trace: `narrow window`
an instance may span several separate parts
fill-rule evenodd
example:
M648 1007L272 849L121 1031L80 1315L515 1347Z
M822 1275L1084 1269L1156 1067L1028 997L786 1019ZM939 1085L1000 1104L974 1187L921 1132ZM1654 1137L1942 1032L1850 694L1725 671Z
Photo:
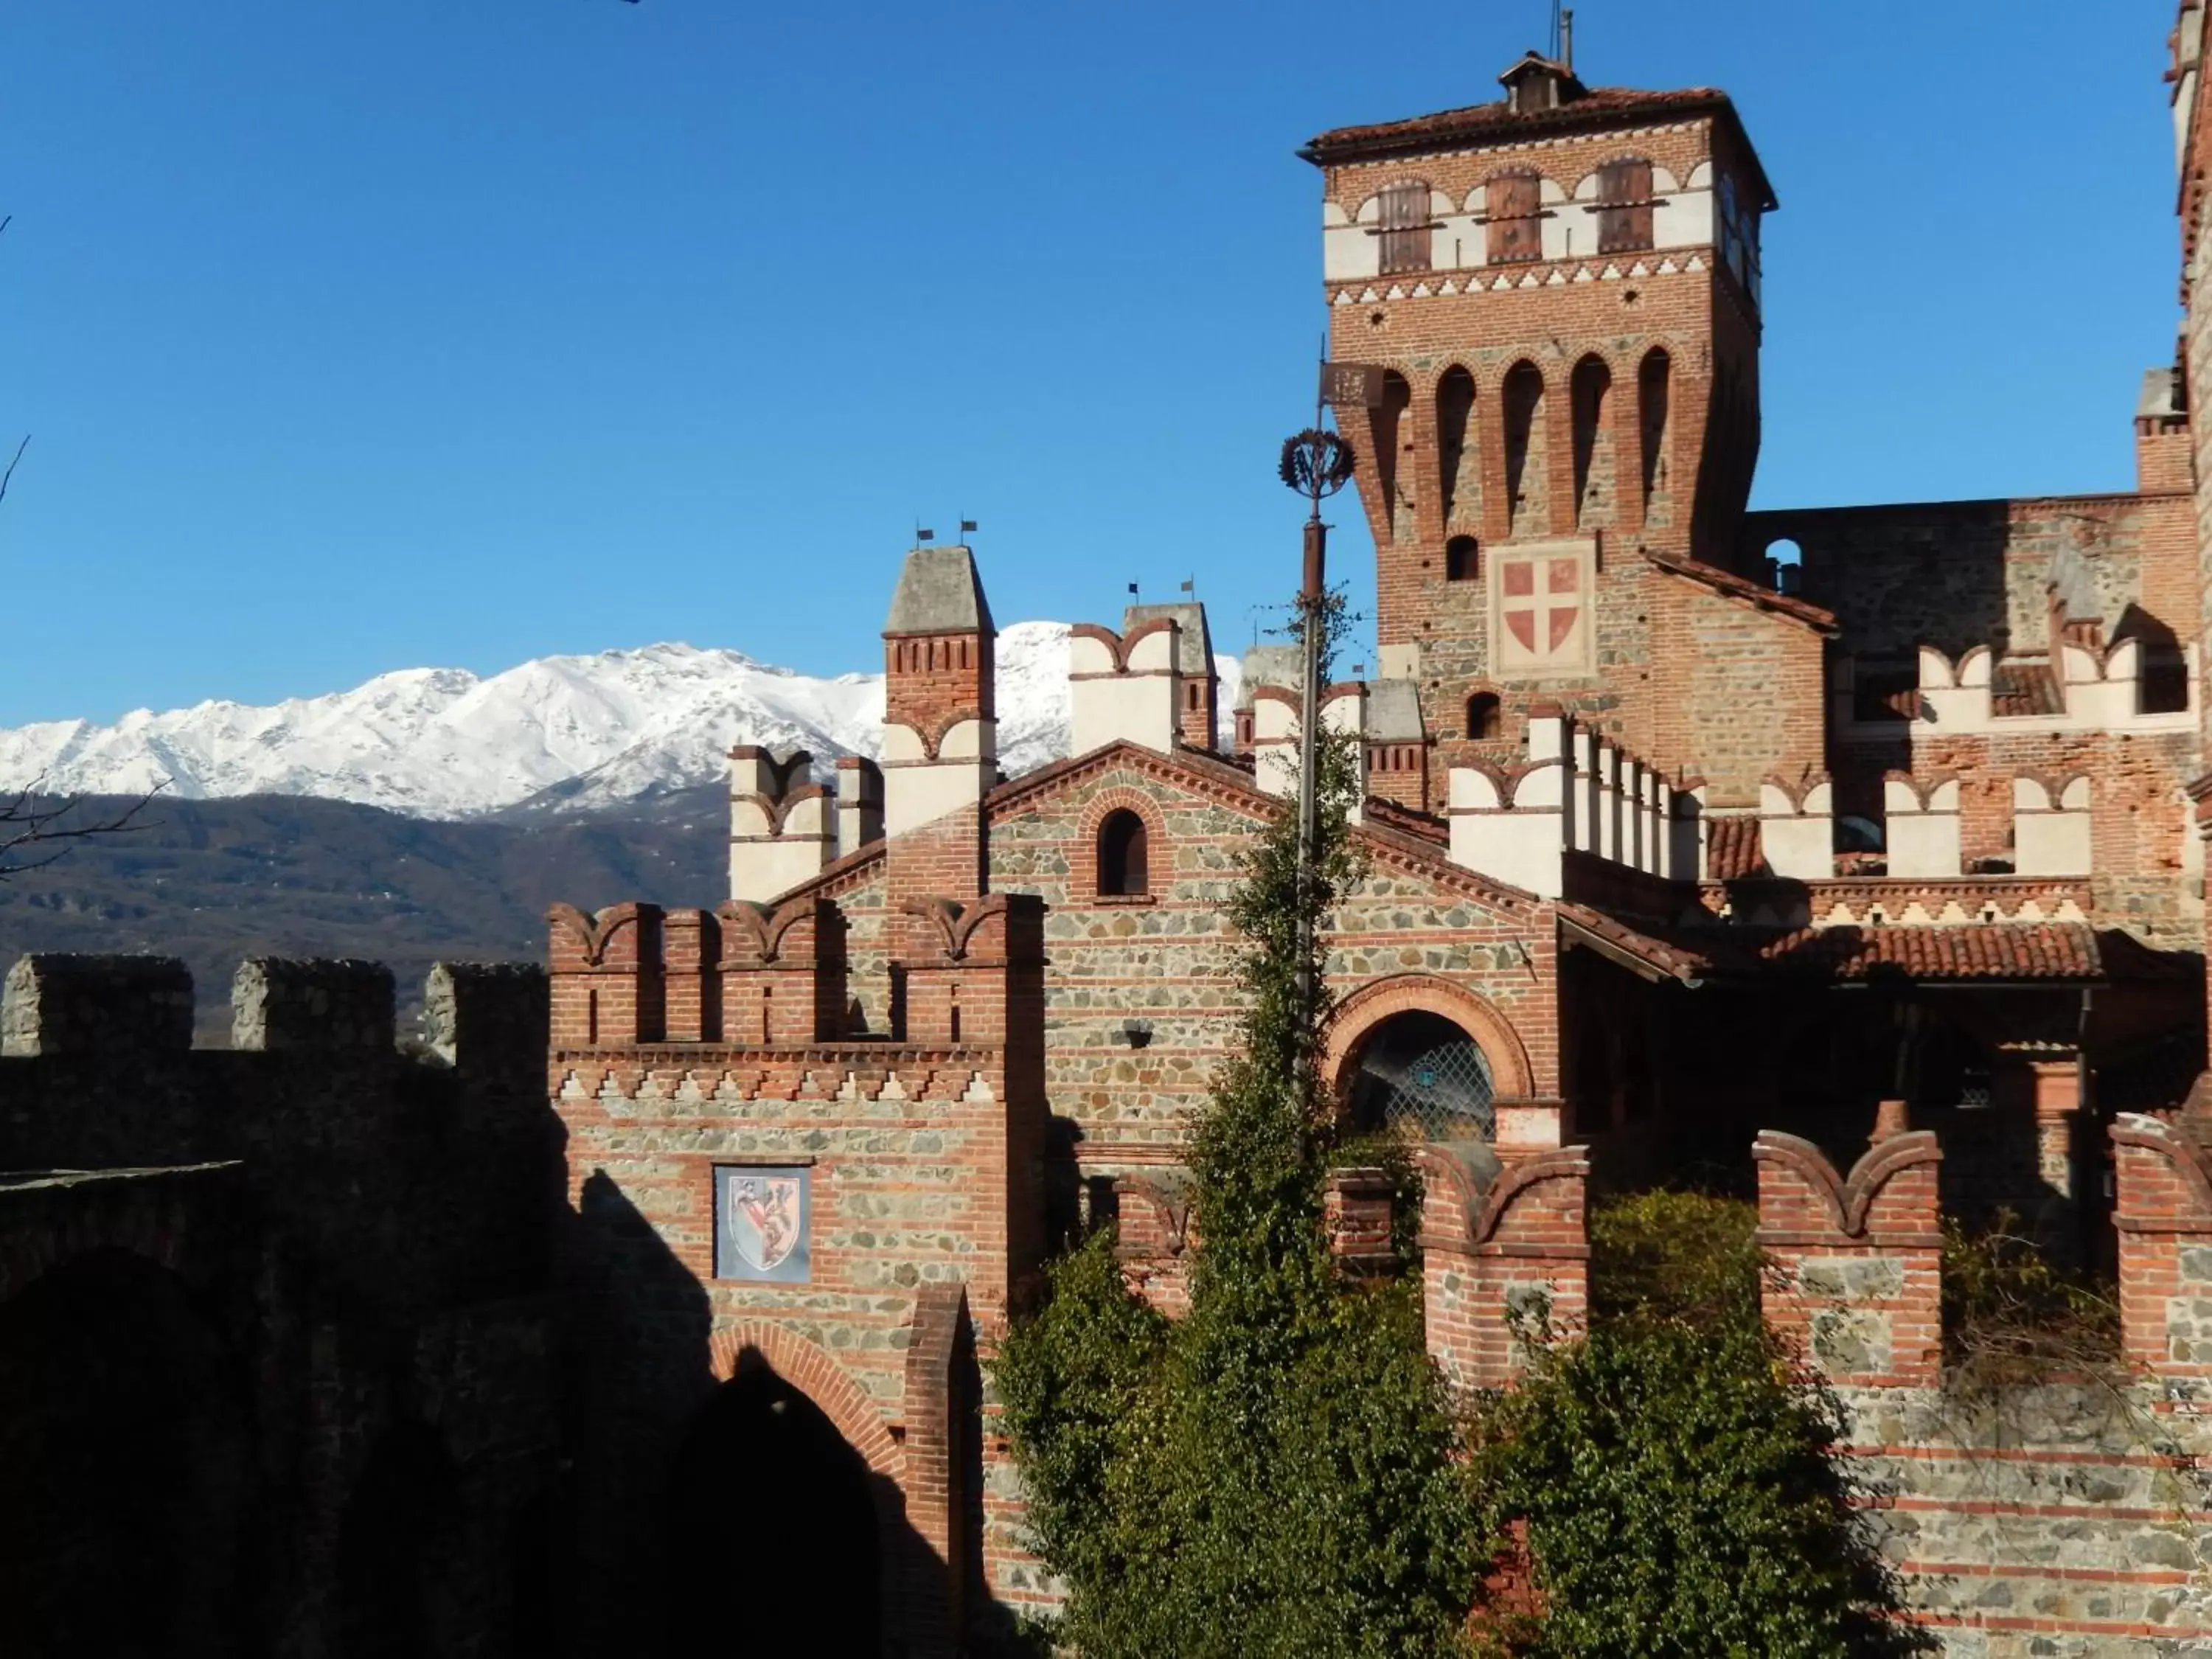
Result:
M1626 158L1609 161L1600 168L1597 207L1599 252L1608 252L1648 249L1654 246L1652 167L1648 159Z
M1534 365L1524 362L1516 366L1507 375L1503 389L1505 449L1504 460L1507 515L1510 533L1518 535L1532 523L1541 524L1544 515L1545 477L1542 448L1546 437L1543 408L1545 387L1541 374Z
M1541 257L1540 178L1534 171L1502 173L1491 179L1486 186L1486 216L1488 262L1494 264L1533 261Z
M1664 349L1656 349L1644 357L1638 372L1638 393L1642 483L1644 502L1648 512L1655 498L1668 490L1668 444L1670 435L1670 360Z
M1490 693L1480 693L1469 698L1467 706L1467 732L1469 738L1478 740L1494 740L1502 734L1502 713L1498 696Z
M1133 811L1120 809L1108 815L1098 833L1097 892L1101 896L1141 896L1149 892L1147 833L1143 820Z
M1608 408L1611 388L1609 368L1601 358L1586 356L1575 368L1570 383L1575 485L1576 521L1578 526L1591 522L1594 510L1601 516L1610 495L1612 465Z
M586 1022L586 1038L588 1045L597 1045L599 1040L599 993L595 988L587 992Z
M1476 538L1470 536L1458 536L1449 540L1445 550L1445 575L1448 581L1474 581L1479 576L1479 549Z
M1392 185L1381 193L1380 268L1381 274L1428 270L1431 264L1431 228L1429 186L1424 182L1409 182Z
M1475 389L1472 376L1465 368L1455 365L1440 378L1436 398L1439 472L1443 494L1443 515L1447 525L1462 514L1471 522L1479 521L1479 479L1475 468L1468 465L1474 447L1470 440Z

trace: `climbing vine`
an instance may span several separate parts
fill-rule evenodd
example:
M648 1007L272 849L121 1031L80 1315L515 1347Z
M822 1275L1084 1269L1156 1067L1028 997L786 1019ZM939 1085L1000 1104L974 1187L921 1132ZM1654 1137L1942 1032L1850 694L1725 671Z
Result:
M1322 1225L1322 1186L1334 1136L1310 1066L1329 1012L1301 999L1300 969L1322 983L1320 955L1301 950L1361 867L1346 823L1357 773L1349 742L1326 743L1316 776L1322 810L1316 883L1300 890L1295 809L1287 802L1247 855L1228 913L1246 945L1241 965L1245 1007L1239 1042L1193 1128L1194 1252L1188 1315L1170 1323L1128 1293L1105 1231L1056 1266L1045 1308L1006 1341L994 1374L1027 1494L1034 1547L1068 1593L1052 1638L1090 1659L1416 1659L1462 1650L1463 1619L1477 1589L1478 1518L1443 1387L1425 1350L1417 1290L1403 1281L1361 1287L1337 1274ZM1329 646L1340 629L1340 609L1331 609Z

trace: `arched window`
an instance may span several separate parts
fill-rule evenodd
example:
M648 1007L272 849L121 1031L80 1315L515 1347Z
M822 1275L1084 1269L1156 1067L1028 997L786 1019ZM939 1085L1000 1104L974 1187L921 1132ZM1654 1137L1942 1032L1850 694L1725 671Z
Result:
M1502 710L1499 698L1496 694L1485 692L1470 696L1467 705L1467 737L1474 740L1493 740L1502 736Z
M1141 896L1149 893L1148 836L1143 819L1133 811L1120 808L1107 816L1098 831L1097 866L1097 893L1102 896Z
M1448 541L1445 550L1445 575L1447 580L1457 582L1475 580L1480 574L1479 549L1477 539L1471 536L1456 536Z
M1391 1016L1361 1040L1353 1059L1347 1098L1353 1127L1362 1131L1395 1129L1429 1142L1489 1142L1494 1136L1493 1081L1488 1060L1474 1039L1450 1020L1433 1012L1413 1009Z

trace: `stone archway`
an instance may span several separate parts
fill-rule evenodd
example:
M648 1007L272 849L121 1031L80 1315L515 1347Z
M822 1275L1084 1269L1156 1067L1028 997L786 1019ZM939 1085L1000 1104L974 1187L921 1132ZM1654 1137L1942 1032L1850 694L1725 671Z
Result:
M1525 1047L1510 1021L1487 999L1447 979L1411 973L1370 983L1347 996L1337 1009L1324 1056L1323 1078L1341 1112L1388 1110L1375 1104L1379 1092L1395 1083L1403 1103L1423 1099L1446 1118L1481 1123L1486 1139L1490 1102L1523 1098L1534 1092L1532 1071Z
M818 1400L758 1344L717 1343L715 1372L723 1379L691 1421L675 1456L663 1511L666 1593L665 1652L672 1656L719 1650L803 1653L878 1659L886 1628L886 1478L831 1413L853 1403L836 1397ZM887 1433L870 1413L878 1437L863 1435L872 1450L895 1453Z

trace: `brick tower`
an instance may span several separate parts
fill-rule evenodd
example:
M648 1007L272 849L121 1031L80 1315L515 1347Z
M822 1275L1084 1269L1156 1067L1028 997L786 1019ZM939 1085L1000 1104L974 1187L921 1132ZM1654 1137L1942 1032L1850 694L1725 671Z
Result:
M974 898L986 890L986 837L980 805L997 780L994 626L969 549L963 546L922 546L908 553L885 628L886 700L884 756L883 827L889 845L888 883L894 909L910 897Z
M1712 89L1657 92L1585 87L1568 66L1529 53L1500 76L1506 95L1492 103L1322 134L1301 153L1324 173L1323 245L1332 359L1382 368L1378 408L1338 410L1358 453L1358 488L1378 554L1379 671L1416 681L1431 744L1510 747L1534 697L1557 702L1647 750L1667 723L1655 714L1653 565L1691 561L1729 568L1758 445L1759 224L1776 202L1728 97Z

